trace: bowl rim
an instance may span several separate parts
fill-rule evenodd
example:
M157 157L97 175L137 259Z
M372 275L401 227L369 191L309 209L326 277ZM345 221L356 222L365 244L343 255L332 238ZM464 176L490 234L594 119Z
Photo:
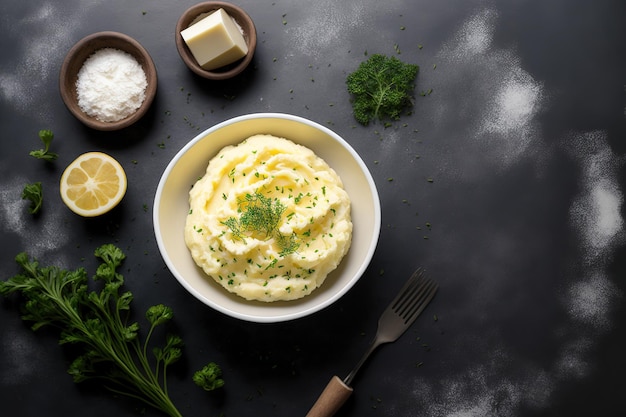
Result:
M123 129L133 124L144 116L150 107L156 95L158 80L156 67L151 56L141 43L132 37L123 33L114 31L102 31L90 34L77 41L70 49L64 58L62 64L59 74L59 89L61 97L68 110L80 121L87 126L93 129L103 131L110 131ZM76 87L70 82L70 77L74 78L69 72L69 68L74 59L79 55L85 46L97 39L114 39L119 40L128 44L138 52L142 57L140 64L145 73L148 82L145 93L145 98L142 104L134 113L123 119L115 122L103 122L91 117L87 115L79 108L74 96L70 91ZM84 58L87 59L91 54Z
M324 309L334 303L349 291L363 275L370 264L378 244L381 228L381 206L378 192L373 177L363 160L350 144L332 130L313 121L296 115L281 113L253 113L234 117L221 122L209 128L197 135L182 147L168 163L158 183L153 204L153 227L159 251L169 271L184 288L197 299L206 305L228 316L246 321L261 323L272 323L288 321L304 317ZM348 283L326 300L311 307L294 313L288 313L269 317L242 313L228 309L204 296L187 282L180 274L173 262L168 256L160 226L160 203L165 185L171 172L180 159L184 155L206 136L229 125L258 118L271 118L284 119L305 124L321 131L336 141L351 154L364 176L372 193L373 199L374 228L372 238L364 258L353 277Z
M257 41L256 27L253 20L244 9L234 4L221 1L205 1L194 5L185 10L178 19L175 30L175 42L178 53L185 64L192 72L201 77L212 80L222 80L231 78L239 74L246 69L252 60L256 49ZM219 9L222 8L227 12L236 13L238 16L230 16L234 18L240 17L243 22L238 22L243 28L247 28L248 42L248 53L241 59L237 65L225 71L204 70L196 61L181 35L181 31L188 27L189 23L198 16L203 13Z

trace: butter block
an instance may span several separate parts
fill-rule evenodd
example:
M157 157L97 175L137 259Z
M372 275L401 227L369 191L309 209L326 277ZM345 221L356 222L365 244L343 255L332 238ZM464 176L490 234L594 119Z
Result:
M222 67L236 61L245 56L248 52L248 48L242 33L239 27L227 12L221 8L181 31L181 35L196 60L201 67L206 70L211 70Z

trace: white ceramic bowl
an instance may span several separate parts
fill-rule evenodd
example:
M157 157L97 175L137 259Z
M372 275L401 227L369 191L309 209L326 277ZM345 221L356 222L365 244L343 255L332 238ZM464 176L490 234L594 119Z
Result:
M375 184L364 162L347 142L331 130L314 122L297 116L273 113L260 113L236 117L216 125L198 135L179 151L166 168L158 185L154 203L153 220L158 247L169 270L185 289L205 304L227 315L247 321L268 323L286 321L306 316L327 307L344 295L358 280L368 267L377 245L381 223L380 203ZM184 241L184 227L189 208L188 195L190 188L204 173L210 159L227 145L234 145L255 134L268 134L289 139L311 149L322 158L339 174L352 201L353 238L351 248L337 269L330 274L322 285L311 294L298 300L267 303L246 300L225 290L196 266Z

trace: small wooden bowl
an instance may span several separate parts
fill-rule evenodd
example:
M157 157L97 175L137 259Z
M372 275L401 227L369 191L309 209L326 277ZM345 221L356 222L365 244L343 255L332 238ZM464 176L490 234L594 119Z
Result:
M252 59L256 48L257 40L257 35L255 26L251 18L244 10L239 7L229 3L217 1L209 1L194 5L185 11L179 19L176 26L175 39L178 51L182 59L191 71L204 78L214 80L221 80L231 78L242 72L250 63ZM192 24L200 15L207 14L220 8L224 9L227 14L232 17L243 30L243 35L248 47L248 54L236 62L219 69L210 70L206 70L201 67L196 60L182 37L181 32Z
M130 126L141 118L147 111L152 103L156 93L157 85L157 72L151 57L142 45L134 39L122 33L106 31L89 35L79 41L70 49L63 62L60 73L60 94L68 110L80 121L87 126L96 130L107 131L118 130ZM142 67L146 75L147 83L144 101L138 110L122 120L113 122L104 122L88 115L82 111L78 104L76 84L79 72L87 58L101 48L112 48L124 51L133 56Z

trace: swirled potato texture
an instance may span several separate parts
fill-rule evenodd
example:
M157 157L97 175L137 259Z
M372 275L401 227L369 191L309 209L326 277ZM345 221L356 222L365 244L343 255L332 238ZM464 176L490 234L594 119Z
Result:
M225 147L209 162L205 175L194 184L189 195L190 208L185 227L185 241L196 264L225 289L246 299L268 302L299 299L313 292L339 264L349 249L352 237L351 204L341 180L334 170L311 150L290 140L269 135L255 135L237 145Z

